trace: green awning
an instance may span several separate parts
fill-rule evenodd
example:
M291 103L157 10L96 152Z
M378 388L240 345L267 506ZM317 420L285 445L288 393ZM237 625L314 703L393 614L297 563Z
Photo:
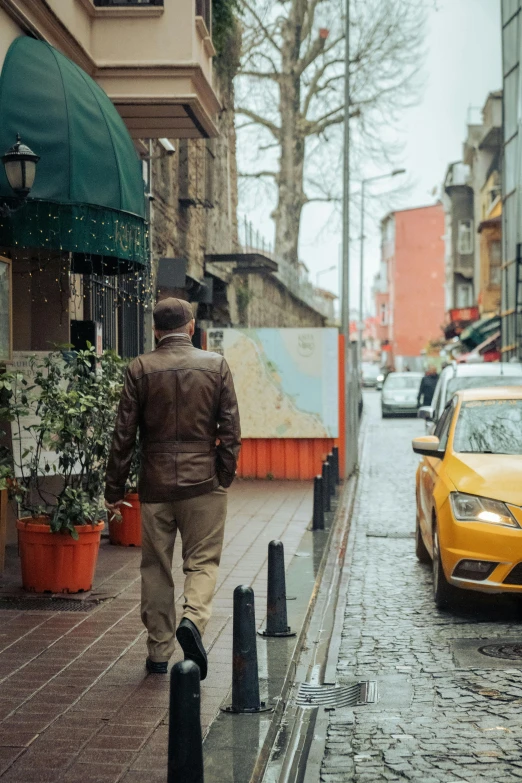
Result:
M494 316L494 317L482 319L473 323L462 332L459 337L460 341L470 350L480 345L500 329L500 316Z
M0 155L9 148L20 133L22 141L40 156L34 185L26 205L9 219L0 218L0 245L70 251L75 254L75 263L89 272L89 264L104 264L115 269L148 263L144 189L140 162L127 128L107 95L82 69L47 43L23 36L15 40L9 48L0 77ZM10 199L13 195L3 169L0 165L0 198Z

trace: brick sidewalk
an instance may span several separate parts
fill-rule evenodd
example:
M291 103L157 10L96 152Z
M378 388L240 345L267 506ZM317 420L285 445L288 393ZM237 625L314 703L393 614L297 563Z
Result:
M105 541L101 548L93 596L116 596L89 612L0 610L0 778L3 783L142 783L164 783L166 776L168 677L145 675L144 662L146 656L145 633L139 617L139 550L112 547ZM231 685L232 613L232 593L237 584L252 584L256 595L257 623L261 625L265 615L267 542L277 538L284 542L287 566L311 518L312 490L311 482L285 482L237 481L229 492L229 511L223 555L212 617L204 637L209 654L209 676L202 685L202 727L206 733ZM177 596L183 584L178 544L175 552L174 574Z

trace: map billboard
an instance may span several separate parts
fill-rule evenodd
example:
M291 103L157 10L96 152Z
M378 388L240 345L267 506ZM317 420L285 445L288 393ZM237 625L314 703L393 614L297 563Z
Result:
M207 334L207 349L224 355L231 369L238 399L243 438L337 438L339 433L338 366L338 330L334 328L274 328L242 329L210 329Z

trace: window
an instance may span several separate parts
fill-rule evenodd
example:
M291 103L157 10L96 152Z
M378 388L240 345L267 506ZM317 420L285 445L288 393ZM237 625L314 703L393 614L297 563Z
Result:
M380 321L380 325L385 326L387 325L387 306L384 302L380 304L380 316L379 314Z
M11 300L12 296L11 281L11 263L9 259L1 257L0 260L0 361L10 360L12 351L12 315Z
M498 400L476 400L463 403L460 411L455 438L455 452L522 455L522 401L518 399L500 399Z
M214 206L215 188L214 174L215 170L215 155L214 140L192 140L182 139L179 143L179 160L178 178L179 186L179 201L185 207L202 207L210 209Z
M446 408L438 422L434 432L434 435L439 438L441 451L445 449L447 444L449 433L454 411L454 404L450 403Z
M460 255L470 255L473 251L473 220L460 220L458 224L457 251Z
M494 240L489 243L489 283L492 285L500 285L501 281L501 265L502 259L501 240Z
M164 6L164 0L94 0L94 5L98 7L117 6L137 6L141 5L148 6Z
M201 17L204 19L206 26L209 31L211 30L211 0L196 0L196 15Z
M458 309L471 307L473 303L473 296L472 285L469 283L461 283L456 285L456 306Z

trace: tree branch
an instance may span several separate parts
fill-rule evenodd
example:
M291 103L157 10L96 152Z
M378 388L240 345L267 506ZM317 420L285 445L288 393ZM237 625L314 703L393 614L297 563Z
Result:
M264 34L266 39L272 44L275 49L279 51L280 49L272 34L263 22L261 18L253 8L248 0L240 0L242 6L252 15L256 22L262 30Z
M345 61L340 58L326 62L319 68L318 68L311 81L304 101L302 113L304 118L306 118L312 99L321 92L323 91L324 87L319 87L319 82L329 67L336 64L341 64ZM340 74L333 77L333 79L344 78L344 74ZM326 86L331 80L330 78L326 83Z
M277 179L278 174L275 172L267 170L256 172L238 172L238 176L242 178L252 178L271 177Z
M275 72L269 73L259 71L241 70L238 75L243 76L250 77L258 79L269 79L276 82L279 81L279 74Z
M270 131L275 138L279 141L280 135L280 128L274 123L249 109L245 107L236 107L236 114L239 114L249 118L256 124L260 125Z

